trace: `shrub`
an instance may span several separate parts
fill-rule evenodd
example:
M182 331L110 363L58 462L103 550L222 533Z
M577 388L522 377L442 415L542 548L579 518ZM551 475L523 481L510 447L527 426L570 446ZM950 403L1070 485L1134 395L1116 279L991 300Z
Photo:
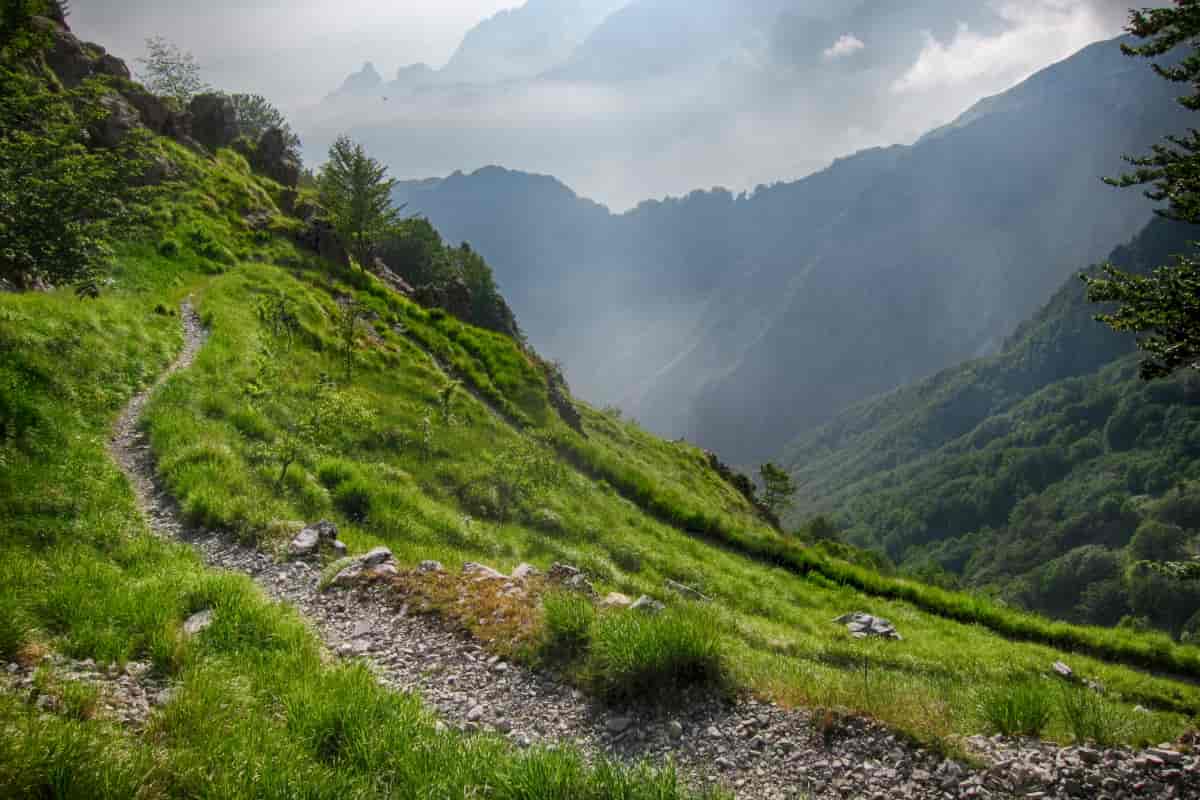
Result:
M166 238L159 242L157 249L159 255L168 258L175 258L181 253L181 245L178 240L171 238Z
M725 667L718 630L712 616L690 608L675 608L659 615L621 612L600 616L594 628L587 673L596 691L602 698L615 703L641 701L672 702L684 690L693 686L719 686L725 682Z
M357 522L365 521L371 512L372 504L372 493L370 485L365 481L359 478L355 478L340 485L334 493L334 505L350 519Z
M641 571L642 567L642 556L640 552L631 546L623 545L617 545L611 552L612 561L622 570L629 573L637 573Z
M1032 679L989 687L981 692L978 701L978 710L983 721L993 732L1009 736L1039 736L1050 721L1054 704L1050 689L1044 680Z
M1059 701L1060 712L1076 742L1081 743L1091 741L1103 746L1113 745L1123 740L1131 724L1121 707L1107 700L1099 693L1089 688L1072 688L1063 689Z
M343 484L358 477L357 472L351 463L338 459L325 459L318 465L317 475L320 481L324 486L330 489L336 489Z
M544 597L542 602L543 618L542 636L539 648L542 657L549 661L569 662L581 657L588 649L596 616L594 607L589 599L576 593L553 593Z

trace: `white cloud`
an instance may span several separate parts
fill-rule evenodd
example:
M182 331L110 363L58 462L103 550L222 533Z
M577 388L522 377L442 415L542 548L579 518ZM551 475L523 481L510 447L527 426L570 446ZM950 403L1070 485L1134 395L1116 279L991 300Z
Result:
M925 45L910 68L891 85L894 93L919 93L971 84L979 87L985 92L998 91L1023 79L1047 63L1063 59L1087 44L1108 34L1110 28L1092 4L1078 0L1011 0L992 4L998 15L1009 24L1007 28L994 36L981 35L960 22L953 38L947 42L940 41L927 31Z
M823 57L827 60L832 60L849 56L863 49L865 45L863 41L853 34L848 33L841 36L838 39L832 46L823 51Z

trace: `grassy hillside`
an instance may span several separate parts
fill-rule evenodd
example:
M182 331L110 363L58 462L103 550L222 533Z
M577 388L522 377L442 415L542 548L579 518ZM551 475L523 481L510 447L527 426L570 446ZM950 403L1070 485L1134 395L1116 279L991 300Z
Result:
M877 548L924 577L991 589L1020 604L1069 619L1111 625L1127 615L1178 633L1192 630L1191 614L1200 610L1200 587L1174 583L1128 564L1142 558L1184 557L1198 545L1194 482L1200 475L1200 411L1194 374L1149 384L1138 381L1131 337L1118 335L1093 320L1098 309L1085 301L1082 283L1074 279L1008 341L1001 355L966 364L851 409L833 423L790 446L786 460L802 486L800 508L833 511L854 544ZM1188 227L1159 220L1112 255L1111 262L1141 274L1190 249Z
M1082 701L1107 723L1103 735L1117 741L1156 742L1175 737L1200 710L1200 689L1193 682L1142 672L1122 662L1200 676L1200 651L1154 635L1057 625L850 565L780 537L692 445L661 441L630 424L580 405L583 433L566 426L549 403L544 366L517 341L417 305L362 271L322 261L291 244L299 222L281 213L282 187L253 174L244 158L229 149L210 157L164 140L155 143L179 176L137 200L134 225L114 241L111 271L97 300L81 300L69 289L0 295L0 659L34 666L51 653L118 666L140 659L174 691L140 731L107 720L81 685L56 685L50 661L40 673L62 702L47 712L21 693L0 689L0 795L15 797L373 797L381 794L514 797L684 797L672 774L591 764L570 750L518 752L499 738L439 732L416 698L381 690L364 667L334 663L294 611L268 602L249 579L206 569L189 548L151 533L105 447L113 419L131 394L152 382L181 346L177 308L190 296L209 333L195 364L166 382L147 408L146 427L162 478L189 521L278 553L298 521L335 520L353 553L383 543L407 566L435 557L453 569L468 559L507 569L525 560L545 569L558 560L582 568L600 591L654 596L669 605L662 617L642 618L555 596L523 611L528 627L503 627L441 605L502 654L557 666L582 687L611 700L654 701L657 690L704 680L780 701L865 712L927 741L991 729L987 700L1015 685L1064 702L1042 732L1061 741L1079 735L1069 711ZM856 641L833 618L857 609L889 617L904 635L903 642ZM1059 658L1108 688L1105 696L1047 681L1048 666ZM215 609L215 624L198 637L182 633L184 619L201 609ZM712 598L702 605L684 601L665 587L670 579ZM405 573L395 591L413 590Z

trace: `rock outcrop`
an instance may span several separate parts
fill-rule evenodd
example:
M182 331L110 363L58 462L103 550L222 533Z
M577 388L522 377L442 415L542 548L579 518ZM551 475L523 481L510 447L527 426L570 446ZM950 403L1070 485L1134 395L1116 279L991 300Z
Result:
M439 308L460 319L469 319L471 308L471 293L469 288L461 278L457 277L444 283L422 285L415 290L414 299L421 305L428 308Z
M204 93L193 98L188 109L192 118L192 137L207 149L212 151L231 146L240 134L237 110L229 96L217 93Z
M101 98L100 104L106 115L94 123L89 130L94 144L103 148L116 148L125 142L133 131L139 126L140 118L135 108L123 97L113 94Z
M391 552L387 547L378 547L355 559L351 563L339 570L330 583L331 586L346 588L362 583L369 583L398 576L399 572Z
M256 171L288 188L294 188L298 185L301 173L301 165L289 148L284 131L278 128L272 128L263 133L252 153L250 160L251 165Z

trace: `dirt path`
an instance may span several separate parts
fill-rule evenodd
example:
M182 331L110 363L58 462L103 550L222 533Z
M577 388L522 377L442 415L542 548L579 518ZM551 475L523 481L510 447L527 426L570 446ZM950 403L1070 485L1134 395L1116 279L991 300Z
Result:
M630 761L675 762L687 782L697 786L718 783L734 790L738 797L768 800L855 798L896 798L1095 797L1102 787L1117 796L1186 797L1200 785L1200 758L1172 764L1136 762L1129 754L1096 753L1032 742L976 740L975 745L997 766L977 771L909 744L877 723L850 718L824 732L807 711L791 711L750 699L733 702L698 696L673 713L650 708L604 709L550 675L498 660L469 638L429 616L408 614L384 588L320 592L318 566L305 562L284 562L213 532L185 527L173 500L157 481L153 455L138 425L149 396L172 374L191 365L206 335L190 303L183 304L184 349L155 385L132 399L115 426L110 448L114 459L127 476L154 531L193 543L211 566L250 575L270 598L296 606L334 654L367 661L383 684L400 691L417 691L448 727L469 731L488 730L509 737L517 747L573 743L590 755L606 754Z

